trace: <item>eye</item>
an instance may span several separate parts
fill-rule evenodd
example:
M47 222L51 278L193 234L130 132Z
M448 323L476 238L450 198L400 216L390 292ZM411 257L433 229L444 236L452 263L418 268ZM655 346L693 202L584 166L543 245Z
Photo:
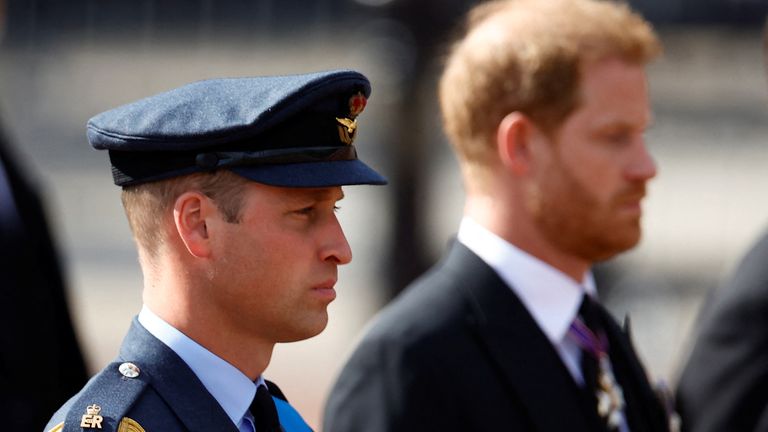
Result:
M608 135L608 137L611 141L619 143L621 142L625 142L629 141L630 137L630 134L626 132L622 131L618 132L615 132Z
M328 204L317 203L299 208L290 212L298 217L310 219L320 218L323 215L336 213L340 210L339 206Z
M300 215L311 215L315 212L316 208L313 206L309 206L295 211L295 213L299 214Z
M632 142L633 136L632 132L627 130L621 129L623 130L616 130L608 131L602 134L601 133L601 138L606 142L613 145L624 145Z

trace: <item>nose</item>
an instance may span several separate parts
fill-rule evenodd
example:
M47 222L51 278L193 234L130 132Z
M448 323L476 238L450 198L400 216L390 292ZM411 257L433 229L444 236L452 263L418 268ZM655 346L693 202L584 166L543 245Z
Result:
M631 160L625 172L626 178L631 181L640 181L644 182L654 178L657 174L657 165L644 140L640 139L637 144Z
M336 217L334 216L328 228L328 235L321 251L321 260L333 262L338 265L348 264L352 259L352 252L349 244L345 236L342 228Z

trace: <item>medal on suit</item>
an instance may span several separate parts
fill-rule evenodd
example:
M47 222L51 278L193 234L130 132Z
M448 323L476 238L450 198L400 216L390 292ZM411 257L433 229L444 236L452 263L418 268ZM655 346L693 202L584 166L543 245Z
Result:
M607 355L602 355L598 363L598 371L597 376L598 382L597 395L596 393L598 405L597 410L601 418L605 419L606 423L610 429L617 429L621 422L622 414L625 404L622 390L616 380L609 362Z
M579 317L573 321L569 330L569 334L583 351L583 355L588 355L596 360L596 382L595 394L597 401L597 412L599 416L603 420L610 430L618 430L622 421L625 402L622 389L615 378L608 355L608 341L604 333L595 334Z

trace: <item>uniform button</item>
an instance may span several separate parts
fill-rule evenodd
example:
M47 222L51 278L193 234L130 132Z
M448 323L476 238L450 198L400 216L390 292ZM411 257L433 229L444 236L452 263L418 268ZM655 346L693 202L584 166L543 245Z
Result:
M134 378L140 375L140 369L134 364L129 362L124 362L119 367L119 372L125 377L130 378Z

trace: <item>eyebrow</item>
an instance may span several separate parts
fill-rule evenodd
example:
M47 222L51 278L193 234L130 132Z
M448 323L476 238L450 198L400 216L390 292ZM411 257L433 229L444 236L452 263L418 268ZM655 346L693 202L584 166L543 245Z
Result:
M615 113L610 113L596 119L592 124L594 128L599 129L607 127L617 127L615 126L623 127L634 128L635 122L630 120L626 120L624 117L615 115ZM656 119L652 110L645 113L645 129L648 129L653 124Z
M601 119L598 121L594 122L592 126L596 130L604 130L625 129L636 130L637 124L633 122L627 121L620 119ZM651 116L649 116L643 126L643 130L648 130L654 123L655 119Z
M321 201L330 200L339 201L345 198L345 194L341 188L337 189L333 188L319 188L317 189L311 189L304 191L300 196L304 199L311 199L317 201Z

